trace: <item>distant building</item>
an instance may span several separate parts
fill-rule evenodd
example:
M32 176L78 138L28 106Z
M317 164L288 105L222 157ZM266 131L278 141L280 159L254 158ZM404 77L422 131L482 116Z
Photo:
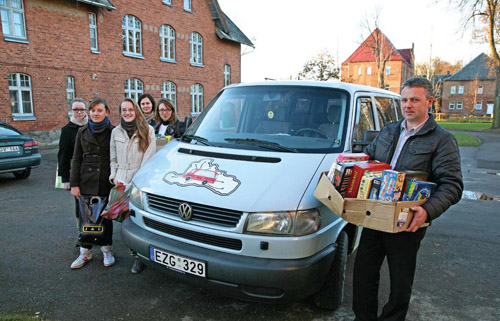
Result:
M457 72L444 80L442 94L442 105L441 112L456 115L474 115L479 116L492 115L495 95L496 77L493 61L488 55L482 53Z
M3 38L0 42L0 100L4 102L0 107L0 119L14 125L23 131L51 131L56 133L68 120L69 102L75 97L85 98L102 97L107 100L112 110L111 122L117 124L119 118L118 104L126 96L136 98L143 93L150 93L157 100L161 97L168 97L173 101L180 116L197 116L222 87L229 84L241 82L241 44L253 47L251 42L231 20L222 12L217 0L196 1L186 0L161 0L149 1L133 0L0 0Z
M381 48L386 60L384 74L384 88L400 94L401 84L406 80L414 75L414 48L404 49L396 49L389 39L377 28L372 33L356 50L347 60L342 63L341 76L341 81L345 82L378 87L377 48Z

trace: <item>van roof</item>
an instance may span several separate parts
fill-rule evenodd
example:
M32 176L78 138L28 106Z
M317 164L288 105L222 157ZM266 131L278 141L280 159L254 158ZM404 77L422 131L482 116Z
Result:
M310 86L317 87L336 88L343 89L347 91L352 93L357 92L373 92L386 95L397 96L399 97L400 95L391 91L379 88L355 84L340 82L309 81L263 81L265 82L242 83L229 85L225 88L238 87L261 86Z

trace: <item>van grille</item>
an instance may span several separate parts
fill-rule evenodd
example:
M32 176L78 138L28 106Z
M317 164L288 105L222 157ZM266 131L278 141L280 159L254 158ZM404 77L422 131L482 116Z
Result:
M153 194L146 193L148 206L150 208L165 214L178 216L178 209L180 204L187 203L192 207L193 212L191 221L199 221L211 224L227 227L236 227L243 213L242 212L200 204L182 201Z
M224 248L234 250L241 250L242 246L241 240L223 237L216 236L189 230L177 227L160 222L154 220L146 217L142 217L146 226L164 233L201 243Z

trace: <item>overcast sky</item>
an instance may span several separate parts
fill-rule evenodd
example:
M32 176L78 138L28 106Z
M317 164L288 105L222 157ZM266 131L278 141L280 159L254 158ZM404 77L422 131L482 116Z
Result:
M341 63L347 59L368 35L367 30L361 27L362 22L373 15L376 6L381 7L380 28L398 49L411 48L413 42L415 47L415 57L417 62L429 61L432 42L432 54L452 63L462 59L466 64L482 52L489 54L488 46L471 41L471 31L464 33L461 27L462 19L461 13L448 6L448 0L440 0L438 5L435 0L386 0L382 1L364 0L353 0L349 1L329 0L219 0L220 7L256 46L255 50L247 46L242 46L242 82L260 81L266 78L280 79L289 76L296 76L306 61L323 49L328 50Z

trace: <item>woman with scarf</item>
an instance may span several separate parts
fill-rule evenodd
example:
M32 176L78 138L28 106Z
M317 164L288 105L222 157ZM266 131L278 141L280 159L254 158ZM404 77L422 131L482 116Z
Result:
M158 102L158 106L155 112L155 120L156 122L155 133L164 136L172 136L175 138L179 137L184 133L185 129L184 122L180 121L177 116L173 103L169 99L161 98Z
M146 163L154 154L156 150L156 142L154 130L147 122L137 103L133 99L125 98L120 104L120 108L121 120L120 125L113 129L111 136L110 149L110 160L111 172L108 180L115 185L119 183L129 184L140 167ZM132 273L139 273L144 268L142 264L137 258L132 268Z
M80 195L89 196L109 197L108 196L113 185L109 181L110 169L110 138L113 127L110 123L109 118L110 110L106 101L102 98L94 98L89 103L88 109L89 117L88 124L79 129L75 141L75 146L73 154L70 175L71 194L78 199ZM116 262L112 252L113 221L103 218L104 238L97 244L80 242L80 255L71 265L72 270L80 268L92 259L92 245L101 245L101 250L103 253L103 262L105 267L111 266Z
M141 95L138 100L138 104L140 107L148 124L155 128L156 124L155 119L155 101L152 95L146 93Z

